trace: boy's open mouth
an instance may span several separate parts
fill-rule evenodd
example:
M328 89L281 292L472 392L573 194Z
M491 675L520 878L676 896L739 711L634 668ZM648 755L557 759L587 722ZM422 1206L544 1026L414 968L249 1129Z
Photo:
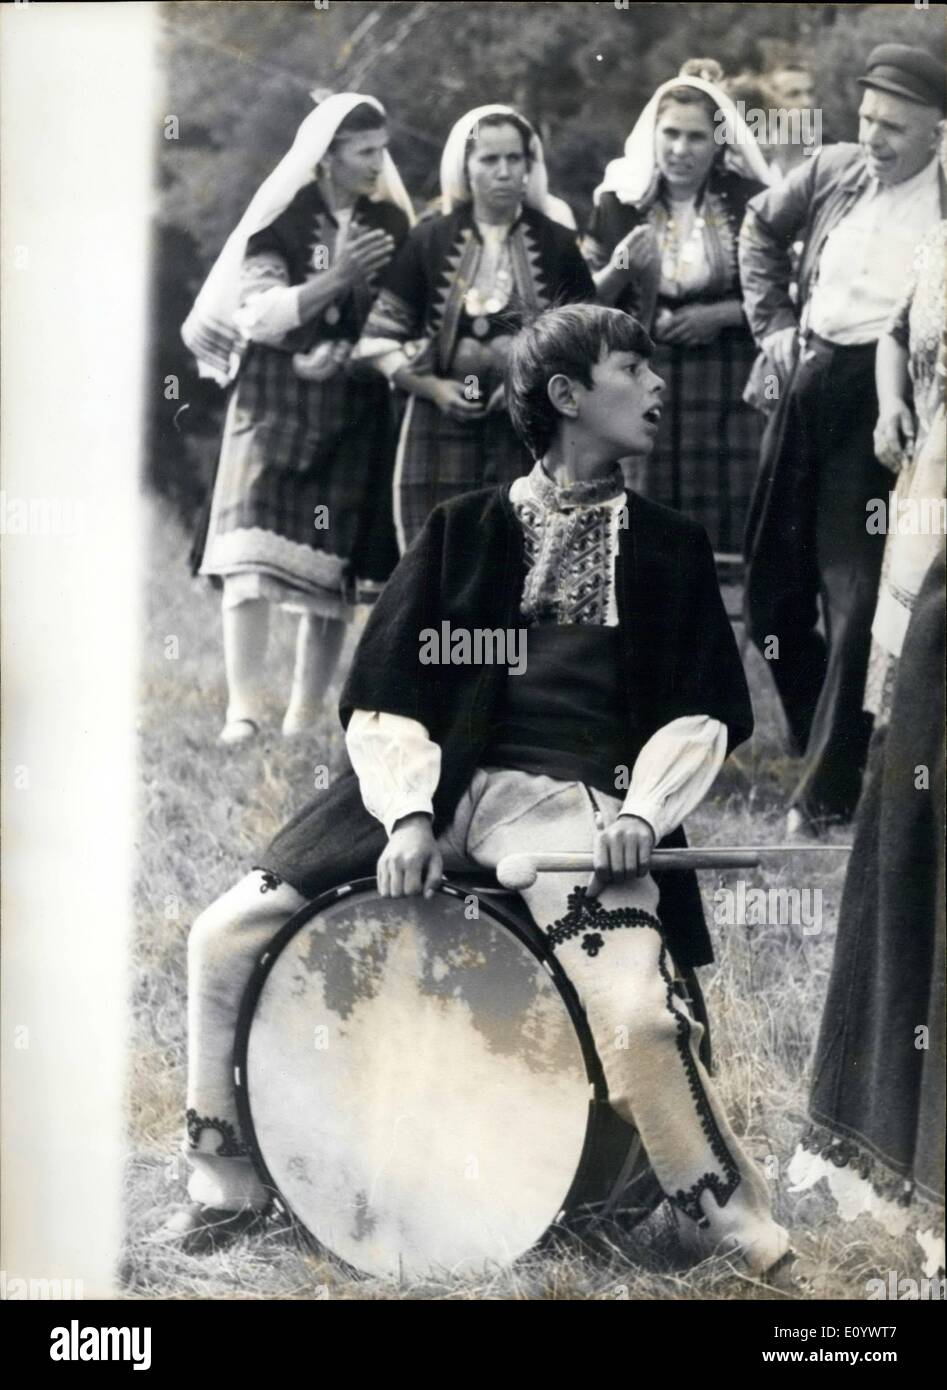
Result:
M651 423L656 424L660 423L661 413L661 407L658 405L654 405L644 412L644 418Z

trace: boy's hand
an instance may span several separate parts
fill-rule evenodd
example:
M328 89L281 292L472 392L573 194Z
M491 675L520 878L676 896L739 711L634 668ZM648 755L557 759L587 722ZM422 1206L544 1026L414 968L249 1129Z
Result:
M443 860L433 835L431 817L423 813L417 813L402 818L395 824L386 847L379 858L376 869L379 895L394 897L417 895L423 892L425 898L431 898L443 879Z
M641 877L648 872L655 836L651 826L641 818L629 815L621 815L605 830L597 832L593 849L594 870L586 890L586 898L596 898L607 884L624 882L626 876Z

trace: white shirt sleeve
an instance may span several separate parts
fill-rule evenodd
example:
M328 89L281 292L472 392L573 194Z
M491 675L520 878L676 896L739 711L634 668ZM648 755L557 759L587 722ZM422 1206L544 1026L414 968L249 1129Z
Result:
M419 721L385 712L354 710L346 731L346 747L360 786L363 802L369 813L382 822L389 836L396 821L404 816L420 812L433 816L433 797L439 783L441 766L441 748L431 740L425 727Z
M700 802L710 789L725 759L727 746L727 730L724 724L708 716L698 715L679 718L662 727L644 745L635 763L628 792L620 814L637 816L651 825L657 842L677 827Z
M299 310L299 297L303 286L272 285L248 296L242 306L234 312L235 325L244 337L250 341L271 345L278 344L292 330L300 327L302 322Z

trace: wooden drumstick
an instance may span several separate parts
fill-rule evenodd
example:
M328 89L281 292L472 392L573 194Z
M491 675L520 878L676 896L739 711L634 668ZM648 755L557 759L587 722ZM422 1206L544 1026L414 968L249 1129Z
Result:
M779 853L850 852L851 845L809 846L785 845L761 846L658 849L651 854L650 866L652 870L689 870L715 868L745 868L758 867L763 854ZM594 866L593 855L588 852L571 853L523 853L504 856L496 870L497 880L506 888L517 891L532 886L540 872L592 873Z

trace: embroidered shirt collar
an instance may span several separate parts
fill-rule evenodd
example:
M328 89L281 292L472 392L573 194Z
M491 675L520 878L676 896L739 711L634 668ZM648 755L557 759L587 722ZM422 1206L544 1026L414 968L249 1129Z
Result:
M624 496L625 484L622 472L618 464L613 464L610 472L601 478L589 481L578 481L563 485L556 484L548 475L541 462L537 461L529 476L530 488L537 500L548 510L563 511L582 506L602 505Z

